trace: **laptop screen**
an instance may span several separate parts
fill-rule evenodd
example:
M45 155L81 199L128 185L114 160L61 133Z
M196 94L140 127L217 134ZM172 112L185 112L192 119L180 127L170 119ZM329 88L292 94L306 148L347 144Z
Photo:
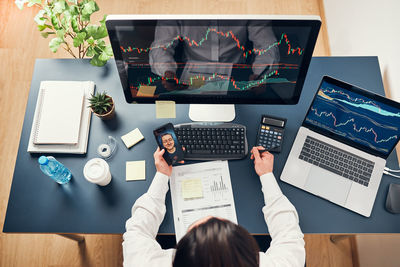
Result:
M400 103L395 102L367 91L329 77L324 77L322 81L315 97L308 111L303 125L308 126L316 131L374 155L387 158L398 142L400 134Z

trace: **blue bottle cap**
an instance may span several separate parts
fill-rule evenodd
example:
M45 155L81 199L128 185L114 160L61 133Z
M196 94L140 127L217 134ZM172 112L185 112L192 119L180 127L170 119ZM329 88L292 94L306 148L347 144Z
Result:
M39 164L43 165L47 164L49 160L48 159L46 156L40 156L38 160Z

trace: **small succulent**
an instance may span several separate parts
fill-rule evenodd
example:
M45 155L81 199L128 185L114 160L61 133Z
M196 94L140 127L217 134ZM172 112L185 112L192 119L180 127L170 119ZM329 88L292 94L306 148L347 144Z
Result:
M90 106L89 106L95 113L100 115L105 114L111 110L113 105L113 102L111 97L107 95L106 91L101 93L97 92L94 96L93 93L89 99Z

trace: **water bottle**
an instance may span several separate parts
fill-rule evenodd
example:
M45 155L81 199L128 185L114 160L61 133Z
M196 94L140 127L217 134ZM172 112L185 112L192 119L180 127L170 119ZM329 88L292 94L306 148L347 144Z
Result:
M54 157L50 156L46 157L47 156L42 156L38 159L39 165L40 163L40 168L43 172L44 173L49 176L58 183L61 184L65 184L69 182L71 178L72 175L69 169L67 169L64 165L57 161Z

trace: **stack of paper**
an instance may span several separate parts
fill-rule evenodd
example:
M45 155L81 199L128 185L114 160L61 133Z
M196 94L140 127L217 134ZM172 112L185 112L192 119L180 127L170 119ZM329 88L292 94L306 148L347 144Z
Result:
M74 153L81 154L86 153L91 114L88 99L94 91L94 82L88 81L42 81L40 87L28 147L28 152L49 153Z

